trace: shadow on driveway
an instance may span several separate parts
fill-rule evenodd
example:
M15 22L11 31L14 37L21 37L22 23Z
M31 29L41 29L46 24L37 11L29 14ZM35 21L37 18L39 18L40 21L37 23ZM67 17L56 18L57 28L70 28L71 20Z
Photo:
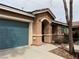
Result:
M8 55L11 57L22 56L27 48L25 47L21 48L13 48L2 50L0 50L0 59L8 59Z

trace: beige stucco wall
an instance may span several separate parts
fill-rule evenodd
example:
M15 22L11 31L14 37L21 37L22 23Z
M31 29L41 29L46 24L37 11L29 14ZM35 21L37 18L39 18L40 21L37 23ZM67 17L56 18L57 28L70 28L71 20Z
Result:
M0 14L11 16L17 17L30 20L33 20L33 18L31 17L20 14L11 12L4 10L0 9Z
M43 20L47 20L49 24L48 25L45 31L46 35L45 36L45 40L46 38L45 42L50 43L52 39L52 28L51 24L53 19L49 13L45 12L46 13L43 13L35 15L35 18L33 24L33 44L40 45L42 44L42 22ZM47 32L47 33L46 34L46 32Z

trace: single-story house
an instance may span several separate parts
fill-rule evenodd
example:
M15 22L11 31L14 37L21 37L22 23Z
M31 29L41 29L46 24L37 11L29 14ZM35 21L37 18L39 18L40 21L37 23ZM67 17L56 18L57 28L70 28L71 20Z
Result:
M53 34L54 34L53 32L56 25L57 25L59 26L63 26L66 24L62 24L59 22L55 21L55 17L56 18L54 14L53 14L49 8L41 9L30 12L29 12L22 10L9 6L2 4L0 4L0 49L12 48L22 46L29 46L33 44L34 45L40 45L44 42L47 43L51 43L53 39ZM52 26L55 24L56 24L54 27Z

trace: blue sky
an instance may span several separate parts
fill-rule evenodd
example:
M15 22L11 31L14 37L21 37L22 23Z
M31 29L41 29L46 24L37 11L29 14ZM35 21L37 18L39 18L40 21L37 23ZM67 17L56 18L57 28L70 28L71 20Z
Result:
M63 5L63 0L0 0L0 4L1 3L14 7L21 9L23 8L23 10L28 11L32 11L37 9L46 8L50 8L53 13L55 14L56 18L56 20L63 22L65 22L64 10ZM78 5L79 1L79 0L74 0L74 12L73 10L74 14L73 20L75 21L79 21L79 3ZM68 2L68 0L67 0L67 4Z

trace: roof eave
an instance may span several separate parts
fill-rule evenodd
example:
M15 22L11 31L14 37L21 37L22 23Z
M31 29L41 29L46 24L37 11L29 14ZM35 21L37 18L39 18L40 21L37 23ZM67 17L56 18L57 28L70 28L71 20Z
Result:
M33 12L34 16L36 14L44 13L45 12L49 12L50 15L54 18L56 18L54 14L48 9L47 10L35 11Z
M52 23L59 24L59 25L68 26L67 24L55 21L52 21Z
M35 16L24 11L10 6L5 5L0 3L0 9L5 10L16 13L20 14L31 17L35 17Z

